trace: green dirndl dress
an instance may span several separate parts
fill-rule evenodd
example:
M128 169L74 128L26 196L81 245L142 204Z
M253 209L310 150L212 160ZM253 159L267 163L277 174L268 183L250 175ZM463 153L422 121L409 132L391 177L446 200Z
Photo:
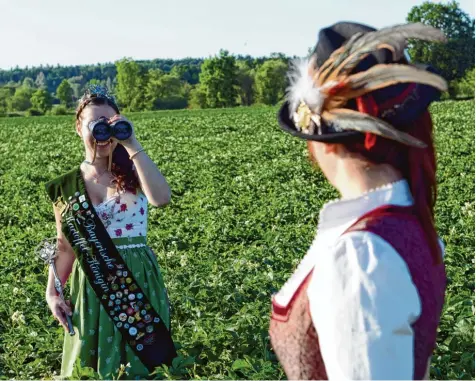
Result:
M65 334L62 360L61 377L70 377L78 359L81 366L93 368L103 378L110 379L117 374L121 365L129 365L127 379L144 379L149 375L149 371L123 339L121 334L100 302L76 259L73 266L70 282L71 301L73 305L73 315L72 320L76 334L72 336ZM101 218L118 250L134 277L169 330L170 330L170 307L166 290L156 257L152 250L146 245L147 213L147 200L141 192L133 193L127 192L116 196L95 207L97 214Z

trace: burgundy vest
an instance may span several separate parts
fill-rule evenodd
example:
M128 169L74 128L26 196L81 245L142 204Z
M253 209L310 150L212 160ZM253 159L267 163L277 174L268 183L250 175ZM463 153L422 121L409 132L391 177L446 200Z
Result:
M446 277L444 264L435 264L421 226L411 207L384 206L374 210L363 216L345 232L364 231L374 233L382 238L391 245L407 264L412 279L418 291L421 304L421 315L412 325L414 336L414 379L423 379L425 375L428 361L435 347L437 330L443 305L446 285ZM286 374L288 379L327 379L325 365L320 353L318 336L311 319L307 294L307 287L312 275L312 270L295 293L287 307L282 307L273 302L273 308L270 327L270 335L273 348Z

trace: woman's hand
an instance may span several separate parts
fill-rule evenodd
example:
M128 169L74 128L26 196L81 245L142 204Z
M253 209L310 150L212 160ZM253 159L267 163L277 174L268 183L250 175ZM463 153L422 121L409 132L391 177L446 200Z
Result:
M171 198L171 193L170 188L165 179L155 164L143 149L141 145L136 139L134 129L130 138L123 141L114 140L123 145L130 157L132 157L140 187L151 204L155 206L162 206L168 204ZM132 123L126 118L120 115L116 115L108 121L111 123L121 120L126 121L132 125Z
M118 121L122 121L126 122L130 124L132 128L132 133L130 137L128 139L124 140L119 140L114 137L112 137L112 139L124 146L127 150L138 150L142 148L140 144L137 140L132 122L123 116L119 114L118 114L108 120L110 124L111 124Z
M66 315L72 316L71 304L70 300L64 301L57 295L47 295L46 298L47 303L55 319L59 321L59 322L64 328L66 332L69 332L68 324L67 322Z

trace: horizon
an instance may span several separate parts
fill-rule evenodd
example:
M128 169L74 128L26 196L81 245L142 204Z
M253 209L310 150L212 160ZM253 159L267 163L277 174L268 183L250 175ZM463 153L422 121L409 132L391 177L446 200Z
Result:
M0 35L15 37L5 39L0 60L0 70L6 71L44 66L73 66L113 64L121 58L128 57L136 61L195 59L204 59L218 54L220 49L226 50L235 56L268 57L273 53L282 53L287 56L305 56L309 48L316 44L318 30L341 20L350 20L380 28L386 26L404 23L412 6L420 5L425 1L405 0L390 3L373 0L361 0L358 6L348 0L335 0L331 3L320 4L314 0L301 0L298 9L291 1L281 0L243 1L239 5L216 0L209 0L206 4L187 0L180 4L161 1L142 0L133 9L123 0L95 3L91 0L84 0L80 7L68 7L60 0L49 0L47 5L30 0L17 0L14 4L6 0L0 0L4 20L0 26ZM474 2L470 0L459 0L459 7L474 19ZM79 22L70 20L73 14ZM448 3L438 0L434 3Z
M19 69L17 70L36 69L50 67L66 67L98 65L115 65L116 60L115 62L102 62L79 64L70 64L66 65L54 64L41 64L36 66L14 67L6 69L0 68L0 71L9 71ZM170 60L174 61L191 60L205 60L211 56L205 57L188 57L170 58L171 57L160 58L162 57L145 59L137 58L131 58L136 62L147 61L161 60L165 61ZM272 52L268 55L257 56L253 56L241 54L237 54L230 52L228 54L238 57L250 57L254 59L265 58L269 58L273 54L285 54L280 52ZM286 55L286 57L291 58L298 57L296 56L290 56ZM130 58L132 57L123 57L118 60L125 58Z

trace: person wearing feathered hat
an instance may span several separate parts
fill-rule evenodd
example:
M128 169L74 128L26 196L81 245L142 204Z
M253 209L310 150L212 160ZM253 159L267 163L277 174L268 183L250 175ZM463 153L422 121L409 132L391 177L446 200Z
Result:
M317 45L309 59L296 63L291 72L287 100L279 110L278 121L283 130L307 141L310 157L320 168L327 179L341 194L341 199L326 204L320 212L317 234L309 250L292 276L273 298L270 332L272 346L289 379L421 379L427 377L445 296L446 278L443 261L444 247L435 230L434 207L436 196L436 161L432 135L433 129L428 107L446 88L446 83L430 65L411 65L404 51L410 38L444 42L442 31L420 24L408 24L378 30L361 24L341 22L320 31Z

